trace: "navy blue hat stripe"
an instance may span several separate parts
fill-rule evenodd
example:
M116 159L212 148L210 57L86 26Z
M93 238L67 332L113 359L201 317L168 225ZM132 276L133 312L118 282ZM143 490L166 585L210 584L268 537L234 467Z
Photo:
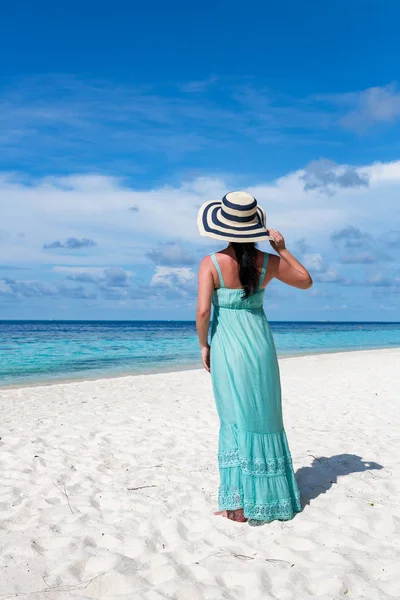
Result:
M242 222L250 222L254 219L255 215L256 214L253 214L249 216L238 216L227 213L222 209L221 210L221 215L225 218L231 221Z
M262 224L261 219L258 212L255 216L258 220L258 223L250 226L244 227L238 227L227 225L219 220L218 215L218 206L213 208L211 214L211 219L214 224L229 230L243 232L250 232L259 229Z
M265 238L266 232L264 231L259 232L255 231L262 226L262 218L260 215L261 211L257 211L257 216L259 220L259 224L249 227L242 228L238 227L231 227L227 228L226 225L220 222L217 217L217 212L221 202L216 202L207 206L203 213L202 218L203 227L206 232L216 234L221 237L236 239L255 238ZM224 227L225 231L220 231L219 229L215 229L210 226L207 220L207 215L211 209L211 219L214 224ZM231 231L236 231L239 233L231 233Z
M228 194L224 196L222 200L222 204L226 206L228 208L240 211L246 211L254 209L257 205L257 202L254 198L254 200L251 204L245 205L241 205L230 202L227 198Z

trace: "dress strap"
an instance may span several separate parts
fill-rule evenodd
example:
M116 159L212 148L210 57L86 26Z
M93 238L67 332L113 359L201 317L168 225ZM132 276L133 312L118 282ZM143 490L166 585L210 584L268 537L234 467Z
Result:
M225 288L224 280L223 279L221 270L216 257L215 252L213 253L211 253L210 256L213 262L218 274L220 286L221 288Z
M259 280L259 284L258 288L260 289L264 280L266 272L268 261L269 254L267 253L263 253L264 255L263 265Z

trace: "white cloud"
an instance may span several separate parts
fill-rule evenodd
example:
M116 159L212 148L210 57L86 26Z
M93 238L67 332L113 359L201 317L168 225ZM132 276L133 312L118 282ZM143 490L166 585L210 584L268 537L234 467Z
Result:
M146 252L166 242L187 242L207 245L207 240L198 235L196 221L198 206L208 199L221 198L232 185L222 179L202 177L173 186L163 186L138 192L121 179L97 175L73 175L66 177L47 177L38 180L28 181L13 174L3 174L0 178L0 205L7 233L0 241L3 264L57 264L61 266L99 267L104 265L117 266L128 263L136 264L142 262ZM371 185L356 188L338 187L333 197L318 189L306 190L303 179L304 171L300 170L268 183L261 183L249 188L267 212L267 223L284 234L289 244L303 236L315 247L327 248L330 233L353 223L370 231L373 226L375 236L387 230L400 218L398 199L400 191L400 161L384 164L379 163L355 169L362 174L367 174ZM42 247L48 240L65 240L73 237L80 239L96 239L97 247L80 250L79 254L58 254ZM129 210L135 205L139 211Z
M307 268L312 270L315 272L320 272L324 270L325 269L324 260L320 253L310 253L309 254L305 254L303 260L304 264Z
M305 254L303 258L303 262L306 267L313 275L314 280L323 283L339 283L344 281L344 279L333 267L326 264L321 254L317 253L311 253L309 254Z
M163 266L157 266L150 283L151 286L159 286L173 288L182 286L184 289L185 287L192 288L193 284L196 280L196 276L192 269L185 267L176 268Z

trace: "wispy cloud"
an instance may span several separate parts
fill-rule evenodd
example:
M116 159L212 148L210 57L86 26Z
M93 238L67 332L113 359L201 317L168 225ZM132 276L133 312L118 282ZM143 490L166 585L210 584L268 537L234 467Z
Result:
M349 100L354 100L355 108L342 118L341 122L344 126L357 129L365 129L377 123L391 123L400 118L400 92L395 84L392 84L387 86L370 88L355 95L350 95Z
M196 93L203 92L219 80L218 76L214 75L210 75L210 76L204 79L200 80L194 80L182 83L180 86L181 90L186 93Z
M352 226L347 226L332 233L331 236L332 241L337 244L342 244L346 248L369 249L373 241L372 235L366 232L362 232L359 228Z
M10 160L17 156L20 164L34 161L34 152L42 157L46 154L53 167L61 167L63 162L71 167L74 163L89 166L103 162L129 160L130 170L140 169L144 154L161 154L174 161L188 152L195 152L218 142L223 143L221 134L224 130L228 133L228 124L233 115L226 108L190 92L195 84L191 82L185 92L179 84L172 86L144 86L130 87L105 81L83 81L72 77L52 75L27 79L2 90L2 109L0 119L0 137L4 154ZM202 97L205 88L198 83L197 89Z
M78 239L74 237L72 237L67 239L67 240L63 242L59 240L54 241L43 245L43 249L65 249L74 250L96 246L97 245L95 241L87 238Z
M297 253L303 256L304 254L311 253L312 249L311 245L307 242L305 237L303 237L296 240L295 239L294 246L294 247Z
M85 283L94 284L100 288L100 289L128 287L131 283L133 279L134 273L118 267L67 267L59 266L57 267L53 267L53 272L58 273L65 274L66 278L70 280Z
M86 289L81 285L77 286L71 286L67 285L62 282L58 282L55 284L38 281L21 281L10 279L0 280L0 294L5 300L18 301L25 299L42 298L69 298L79 300L93 300L98 296L93 291Z
M341 264L372 264L377 262L377 257L370 252L362 252L358 253L345 255L341 257Z
M389 124L394 122L400 118L400 93L396 81L392 83L384 86L373 87L355 92L318 96L316 100L325 101L336 106L339 110L339 116L338 123L343 127L361 132L377 124Z
M389 244L385 243L386 238L391 239L394 243L392 247L396 247L397 237L394 232L389 232L386 236L383 232L378 238L367 232L362 231L358 228L353 226L347 226L339 230L335 231L331 234L331 239L335 246L345 253L340 258L341 264L370 264L378 262L389 262L393 260L393 257L387 253L386 248Z
M400 276L393 276L380 272L374 274L367 278L366 283L371 286L377 287L392 288L392 291L400 292Z
M174 84L129 86L108 81L82 80L66 75L49 75L28 78L1 86L0 151L7 163L39 168L39 161L60 172L105 167L109 170L139 173L150 168L156 159L174 163L189 155L200 155L211 167L215 162L215 156L223 157L226 152L247 148L281 145L289 140L291 144L336 144L334 137L319 134L338 131L342 128L364 129L375 122L392 123L400 116L400 94L395 85L328 96L291 97L274 90L265 90L247 78L240 80L223 80L213 75L202 81L178 82ZM341 181L351 181L350 172Z
M181 243L175 242L169 242L149 251L145 254L154 264L162 266L189 266L198 262L198 258L191 247L185 246Z
M21 271L29 270L29 268L27 267L18 266L14 265L6 265L0 264L0 271Z
M381 242L385 244L391 248L400 248L400 230L391 230L381 235L380 240Z

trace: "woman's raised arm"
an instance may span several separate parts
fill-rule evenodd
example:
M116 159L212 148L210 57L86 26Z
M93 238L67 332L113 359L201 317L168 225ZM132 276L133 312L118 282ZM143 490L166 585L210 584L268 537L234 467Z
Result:
M306 268L286 249L284 238L279 231L273 229L269 229L269 233L273 237L273 241L270 241L272 247L280 256L271 255L270 260L272 268L272 277L275 277L284 283L293 287L306 290L312 286L313 282L310 274Z

